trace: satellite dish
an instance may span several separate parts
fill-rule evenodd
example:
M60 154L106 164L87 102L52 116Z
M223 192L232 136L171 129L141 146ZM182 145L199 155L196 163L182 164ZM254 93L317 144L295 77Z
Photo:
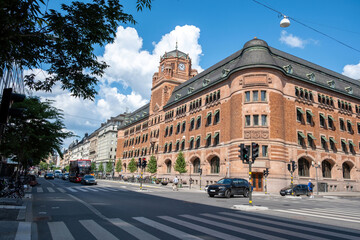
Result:
M283 18L280 22L280 27L281 27L285 28L290 26L290 22L289 19L285 16L283 16Z

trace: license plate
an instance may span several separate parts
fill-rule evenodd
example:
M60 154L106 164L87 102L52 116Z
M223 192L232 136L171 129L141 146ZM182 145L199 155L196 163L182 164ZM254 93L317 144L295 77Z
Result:
M210 190L210 192L215 192L215 190Z

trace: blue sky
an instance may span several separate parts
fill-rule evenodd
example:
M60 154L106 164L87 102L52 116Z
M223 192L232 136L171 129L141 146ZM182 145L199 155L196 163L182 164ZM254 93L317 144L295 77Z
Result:
M117 37L114 43L102 48L97 48L95 53L101 59L106 60L110 67L99 83L98 88L99 93L94 102L71 98L69 94L56 87L52 93L33 93L37 95L56 100L56 107L63 109L65 114L65 123L68 129L81 137L86 132L90 133L99 128L101 123L112 116L128 111L135 110L148 102L150 97L150 89L152 76L158 69L159 58L164 52L173 50L177 41L180 50L189 54L193 61L193 67L201 71L206 69L242 48L245 43L255 37L265 40L269 46L276 48L339 73L342 73L356 79L360 79L360 1L356 0L337 1L333 0L308 1L258 0L276 10L340 41L358 50L357 51L344 46L337 42L292 20L291 26L285 29L279 26L280 18L277 13L250 0L225 0L221 1L207 0L154 0L151 11L135 12L135 1L123 2L126 12L133 14L138 23L134 25L123 25L118 28ZM59 3L54 0L50 0L50 7ZM66 148L73 139L67 139L65 146Z

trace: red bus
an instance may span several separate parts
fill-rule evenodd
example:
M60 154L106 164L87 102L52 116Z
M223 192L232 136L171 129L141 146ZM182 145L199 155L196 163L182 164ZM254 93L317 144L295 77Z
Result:
M72 160L70 161L69 174L69 181L74 182L81 182L82 179L84 175L89 174L90 174L91 170L91 160L87 159L80 159L76 160Z

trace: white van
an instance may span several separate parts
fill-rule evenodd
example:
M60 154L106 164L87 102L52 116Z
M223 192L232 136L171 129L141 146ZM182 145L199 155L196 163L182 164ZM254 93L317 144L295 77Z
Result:
M61 173L61 170L56 170L54 171L54 175L57 179L58 178L60 173Z

